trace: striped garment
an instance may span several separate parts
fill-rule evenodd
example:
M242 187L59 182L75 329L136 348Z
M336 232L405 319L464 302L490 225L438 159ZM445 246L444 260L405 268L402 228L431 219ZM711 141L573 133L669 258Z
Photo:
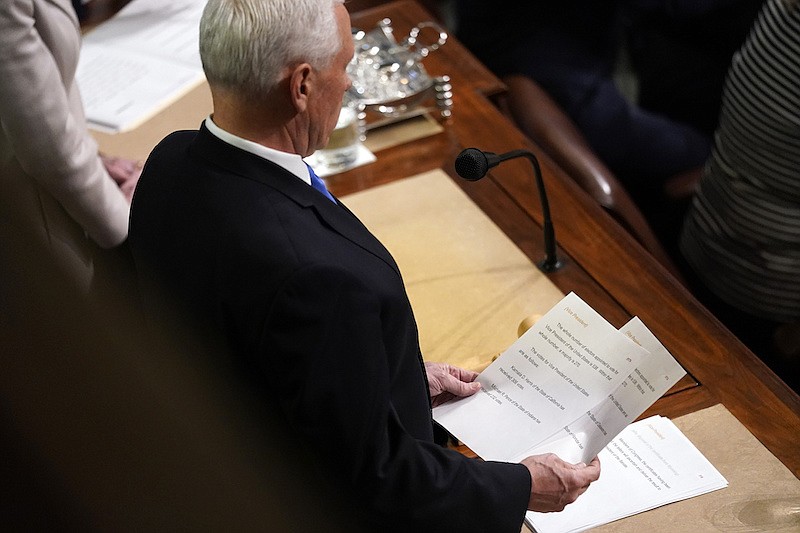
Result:
M698 275L714 293L731 305L753 315L782 322L796 321L800 316L800 1L767 0L747 40L732 62L724 90L720 121L715 137L715 146L684 226L680 244L683 255Z

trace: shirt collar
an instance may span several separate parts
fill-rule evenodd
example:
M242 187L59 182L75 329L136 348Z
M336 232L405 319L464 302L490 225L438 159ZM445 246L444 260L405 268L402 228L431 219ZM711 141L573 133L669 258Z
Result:
M237 136L222 129L214 123L210 115L205 121L206 128L215 136L224 142L272 162L287 170L309 185L311 184L311 179L309 173L308 168L300 155L276 150Z

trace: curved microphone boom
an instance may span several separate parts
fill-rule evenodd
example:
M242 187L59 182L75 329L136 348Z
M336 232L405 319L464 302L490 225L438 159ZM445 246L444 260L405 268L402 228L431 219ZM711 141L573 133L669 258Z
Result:
M543 219L545 258L536 265L544 272L554 272L563 266L556 254L556 244L554 230L551 219L549 205L538 161L532 152L525 150L515 150L500 155L490 152L485 152L476 148L467 148L458 155L455 162L456 171L461 177L470 181L476 181L484 177L489 169L507 160L522 157L527 158L533 165L538 191L540 196Z

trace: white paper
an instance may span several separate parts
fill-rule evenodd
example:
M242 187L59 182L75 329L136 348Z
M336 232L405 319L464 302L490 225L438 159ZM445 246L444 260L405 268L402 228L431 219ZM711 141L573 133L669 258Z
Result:
M84 36L76 77L82 97L89 126L106 131L124 131L132 128L149 118L203 81L204 76L199 55L199 22L206 0L181 0L170 2L157 2L153 0L133 0L113 17Z
M583 458L583 449L592 448L594 455L615 436L581 429L571 431L569 426L578 421L582 426L595 425L587 414L593 409L608 403L609 396L616 391L649 353L629 336L615 328L576 295L571 292L547 313L497 359L478 377L483 389L473 396L445 404L434 409L434 418L481 457L488 460L516 461L527 456L541 444L559 442L561 451L573 462L587 461L594 457Z
M538 533L560 533L577 532L667 504L726 487L728 482L670 420L659 416L655 416L634 423L625 428L599 455L601 463L601 476L574 502L558 513L545 513L527 512L526 523Z
M620 385L599 404L565 427L551 438L514 460L519 461L528 455L552 452L570 463L588 462L600 452L610 440L638 417L681 378L685 375L685 371L657 339L638 318L634 317L619 331L648 350L649 354L641 359L636 367Z
M681 378L686 372L636 316L618 331L572 292L555 306L478 377L484 391L470 397L434 408L434 418L483 459L517 462L533 454L554 453L570 463L588 462L597 455L601 462L601 477L575 502L559 513L527 513L526 522L539 533L563 533L583 530L659 506L724 487L727 482L670 420L657 416L631 423Z

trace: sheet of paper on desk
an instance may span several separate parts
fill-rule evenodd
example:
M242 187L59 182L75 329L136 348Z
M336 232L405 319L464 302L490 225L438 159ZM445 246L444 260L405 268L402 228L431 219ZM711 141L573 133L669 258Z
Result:
M123 131L131 129L143 122L203 81L204 77L198 51L199 22L206 0L178 0L170 2L159 2L152 0L134 0L113 17L84 36L78 68L76 75L90 126L101 131Z
M526 524L537 533L559 533L578 532L658 507L726 487L727 481L670 420L659 416L655 416L634 423L625 428L599 455L601 463L601 475L578 500L558 513L526 513Z

